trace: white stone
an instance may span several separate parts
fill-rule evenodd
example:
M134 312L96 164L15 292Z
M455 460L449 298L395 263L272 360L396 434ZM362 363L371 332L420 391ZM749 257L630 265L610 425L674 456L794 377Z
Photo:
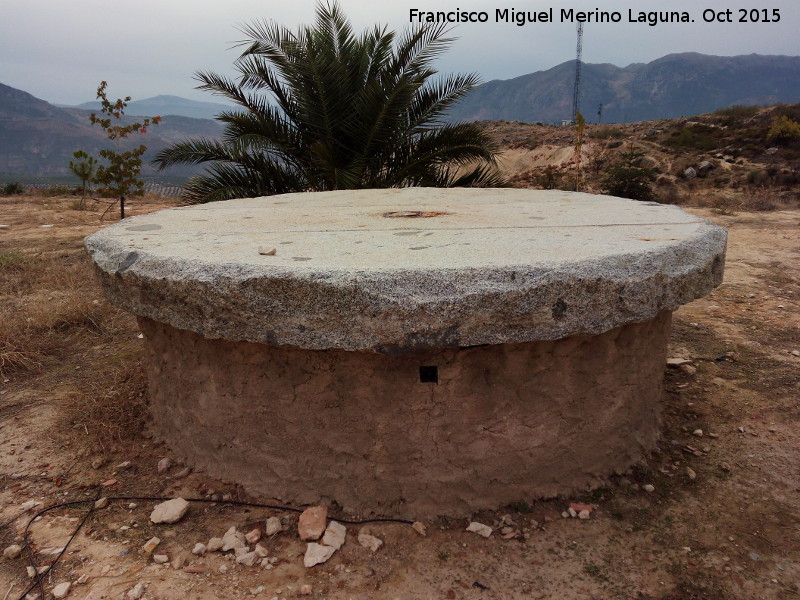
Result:
M75 583L80 585L85 584L89 581L89 576L86 574L82 574L76 581Z
M470 532L473 532L486 538L490 537L492 533L492 528L484 524L477 522L472 521L469 525L466 530Z
M300 594L303 595L311 595L313 591L312 586L309 584L303 584L300 588Z
M142 547L143 551L148 554L152 553L155 548L159 545L161 540L157 537L153 537L145 543Z
M412 529L417 533L422 536L426 536L426 525L421 522L417 521L412 524Z
M265 532L267 536L271 536L281 531L282 529L282 525L280 519L276 517L269 517L266 521L266 530Z
M343 525L335 521L330 521L323 535L321 542L323 545L330 546L338 550L345 543L346 533L346 527Z
M261 255L274 256L276 253L276 248L273 247L261 246L258 249L258 253Z
M5 559L14 559L18 558L21 554L22 550L21 546L13 544L4 549L3 555Z
M242 564L246 566L253 566L257 561L260 558L257 552L253 551L251 552L246 552L237 557L236 560L237 563Z
M161 474L165 473L171 467L172 463L172 459L168 457L160 459L157 465L157 473Z
M234 527L233 525L224 535L222 539L223 545L221 549L224 552L238 548L242 548L247 546L245 536ZM209 547L211 546L211 542L209 542Z
M222 550L225 544L224 540L221 538L215 537L210 539L207 545L207 552L216 552Z
M304 566L309 568L327 561L332 556L336 549L330 546L325 546L314 542L307 544L307 549L304 558Z
M689 359L677 357L673 358L668 358L666 362L668 366L675 367L679 367L685 364L690 364L692 361Z
M169 562L169 556L166 554L154 554L153 557L153 561L158 564L164 564L168 562Z
M30 500L25 502L20 506L21 511L28 512L32 510L37 506L41 504L40 502L34 500Z
M254 550L258 555L258 556L263 558L268 556L268 549L264 546L262 544L258 543L257 545L256 543Z
M653 485L649 484L645 484L643 487L644 491L651 493L655 491L655 487Z
M137 600L141 599L145 591L146 584L143 582L139 582L131 589L127 592L126 596L127 600Z
M176 498L156 505L150 516L150 521L156 524L163 523L175 523L182 519L188 510L189 506L189 502L182 498Z
M696 472L691 468L690 467L686 467L686 473L690 480L695 480L697 476Z
M228 569L228 568L225 564L221 565L220 566L218 569L219 572L225 574L223 573L227 573Z
M357 538L360 545L371 550L372 552L376 552L383 544L382 540L368 533L359 533Z
M586 510L582 510L578 512L578 518L582 520L586 520L590 519L590 511Z
M704 433L702 429L697 429L693 431L693 435L697 437L702 437Z
M193 548L192 550L192 554L199 555L204 555L207 551L208 549L206 545L202 543L196 543Z
M187 476L191 473L191 469L188 467L184 467L184 468L175 473L172 477L174 479L179 479L183 478Z
M576 518L578 514L576 510L572 507L570 506L567 510L571 518Z
M106 508L109 504L109 501L107 497L105 497L98 499L94 504L94 509L98 510Z
M131 461L124 461L116 466L115 469L119 470L123 470L127 469L131 467Z
M49 565L45 566L41 566L36 569L30 565L26 569L28 577L32 578L36 576L37 572L41 575L45 574L49 569Z

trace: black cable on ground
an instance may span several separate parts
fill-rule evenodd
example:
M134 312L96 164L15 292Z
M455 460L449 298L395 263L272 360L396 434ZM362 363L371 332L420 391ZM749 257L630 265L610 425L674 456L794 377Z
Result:
M94 513L96 501L102 497L102 488L99 488L94 498L60 503L45 508L35 514L27 523L24 531L23 542L29 561L35 573L35 580L16 600L23 600L34 588L39 587L40 600L46 600L43 574L39 574L39 569L29 543L29 527L40 516L54 509L82 505L90 502L89 509L75 529L60 552L48 567L46 573L50 574L71 543L83 527L90 516ZM205 498L187 498L186 502L222 504L302 513L304 509L281 505L255 503L236 500L216 500ZM397 518L378 518L359 520L340 519L334 520L350 525L362 525L372 523L396 523L409 525L413 524L413 520ZM174 499L169 497L145 496L107 496L108 502L117 500L162 502Z

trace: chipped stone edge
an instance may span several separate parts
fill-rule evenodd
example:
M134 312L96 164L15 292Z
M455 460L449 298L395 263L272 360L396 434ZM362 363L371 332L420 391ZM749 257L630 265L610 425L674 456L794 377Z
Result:
M337 349L395 354L437 348L552 340L578 335L596 335L628 323L649 321L663 310L671 310L707 294L722 282L727 236L724 228L698 218L693 236L670 246L554 265L524 265L477 269L448 268L383 271L368 273L328 269L318 271L236 264L210 264L197 260L169 260L129 248L96 232L84 240L108 300L138 315L197 333L206 338L294 346L312 350Z

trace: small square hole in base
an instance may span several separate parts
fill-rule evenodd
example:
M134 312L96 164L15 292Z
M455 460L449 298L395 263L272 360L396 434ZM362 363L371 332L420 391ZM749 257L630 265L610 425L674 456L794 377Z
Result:
M438 366L421 366L419 370L420 383L438 383Z

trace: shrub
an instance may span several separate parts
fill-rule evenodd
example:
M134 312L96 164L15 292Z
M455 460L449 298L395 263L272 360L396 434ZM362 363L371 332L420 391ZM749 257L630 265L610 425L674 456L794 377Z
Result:
M800 124L787 116L783 115L772 123L767 135L767 141L778 143L788 143L800 139Z
M11 182L13 183L8 183L4 185L3 190L3 194L7 196L16 195L20 195L24 193L24 189L22 185L16 182Z
M620 129L607 126L593 130L589 133L589 137L596 139L608 139L615 138L613 139L621 138L625 136L624 132Z
M632 147L628 150L621 153L619 161L606 171L607 176L604 181L604 191L610 195L637 200L653 200L654 194L651 182L654 177L653 170L642 166L644 155L642 151Z

